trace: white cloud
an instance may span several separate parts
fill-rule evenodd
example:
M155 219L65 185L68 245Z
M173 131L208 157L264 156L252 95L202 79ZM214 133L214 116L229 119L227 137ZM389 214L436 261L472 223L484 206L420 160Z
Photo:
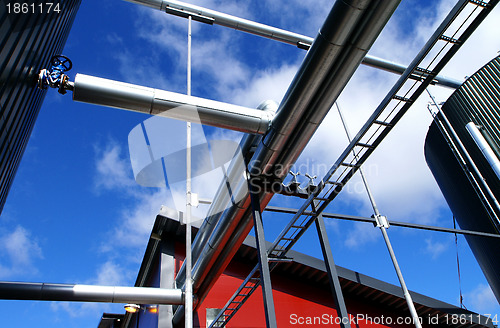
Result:
M364 245L374 242L380 239L380 234L379 229L375 228L373 225L364 223L355 223L353 229L348 232L345 241L346 246L352 249L357 249Z
M475 289L468 292L463 295L463 301L469 310L474 311L480 314L488 314L500 316L500 313L495 312L500 310L498 303L489 285L483 284L479 284Z
M0 277L7 278L14 276L18 277L20 276L37 274L38 270L35 265L36 260L43 258L42 251L36 239L33 239L30 232L21 226L17 226L12 232L0 236L0 247L3 251L0 257Z
M438 241L434 241L430 238L426 239L425 240L425 246L426 244L425 251L430 254L431 254L432 259L435 260L444 252L448 249L448 244L439 242Z
M231 95L229 100L234 103L252 108L257 107L262 102L266 100L273 100L279 103L283 97L298 68L297 64L292 66L285 63L284 65L278 68L263 69L257 72L252 78L248 85L243 88L237 88L231 91Z
M157 214L159 213L161 206L167 203L169 198L166 189L159 189L151 191L144 191L136 196L135 201L129 206L123 210L121 216L117 225L111 233L111 237L103 246L107 251L111 246L115 251L123 248L128 249L138 249L139 251L135 252L136 257L135 260L142 256L148 240Z
M122 148L115 142L111 141L102 149L95 147L97 159L96 158L95 166L97 174L95 178L95 186L97 190L112 190L118 188L127 188L133 186L135 183L133 179L130 164L122 155Z

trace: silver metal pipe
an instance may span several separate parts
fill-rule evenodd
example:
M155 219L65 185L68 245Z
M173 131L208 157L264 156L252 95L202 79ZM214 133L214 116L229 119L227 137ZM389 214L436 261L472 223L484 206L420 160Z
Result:
M184 300L184 293L179 289L170 289L146 287L128 287L106 286L80 285L38 283L18 282L0 282L0 299L21 300L63 301L78 302L130 303L141 304L165 304L174 305L183 304Z
M193 328L193 298L191 274L192 262L191 252L192 250L191 220L192 202L192 172L191 168L192 160L191 152L192 143L191 122L187 122L186 151L186 243L185 247L186 251L185 261L187 269L186 273L185 290L185 306L186 310L185 321L185 328ZM192 19L190 15L188 22L188 41L187 76L187 95L191 97L191 61L192 39Z
M201 21L203 21L231 28L285 43L298 46L300 48L309 49L314 40L313 38L289 31L230 15L184 2L173 0L168 1L164 0L124 0L126 1L147 6L159 10L178 16L187 17L192 14L195 20L197 16L202 17ZM406 66L374 56L367 55L362 59L362 64L400 75L406 70ZM462 85L463 81L442 76L436 76L435 80L435 84L455 89ZM423 78L427 75L423 73Z
M399 3L397 0L379 2L366 0L362 1L351 0L336 2L289 88L282 102L269 130L259 144L248 166L248 170L254 175L270 179L282 180L300 154L366 54L371 45ZM193 244L193 273L194 289L201 302L217 278L227 265L252 227L251 212L249 208L250 197L247 190L242 200L235 204L217 193L208 215L197 235ZM266 206L273 196L273 192L262 192L260 199L262 207ZM182 320L183 310L181 306L174 316L174 323ZM224 212L210 215L215 208L225 208ZM182 282L182 267L176 282ZM241 185L249 183L245 179L241 178ZM362 36L369 33L368 39Z
M402 289L404 297L407 303L411 315L413 319L413 323L417 328L421 328L417 311L407 287L402 273L386 230L389 226L387 219L381 215L370 187L368 181L361 166L358 170L362 179L368 197L373 209L378 228L380 228L382 234L392 262ZM351 135L341 109L337 102L336 106L342 123L349 143L352 141ZM353 155L358 162L358 155L353 151Z
M467 130L478 147L483 155L486 159L497 176L500 180L500 162L498 158L480 131L474 123L471 122L466 125Z
M81 74L77 74L74 82L73 99L77 101L128 110L154 115L158 115L175 119L194 122L199 122L203 124L218 127L254 134L262 134L267 131L274 115L272 112L248 108L211 100L167 91L110 80Z
M162 0L126 0L126 1L138 4L143 5L159 10L164 10L166 5L164 5L164 1Z

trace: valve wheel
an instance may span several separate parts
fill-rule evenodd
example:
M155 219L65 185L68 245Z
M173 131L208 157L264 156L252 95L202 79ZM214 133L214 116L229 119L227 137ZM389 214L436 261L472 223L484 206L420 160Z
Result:
M67 57L63 55L56 55L51 58L51 65L56 67L58 66L62 67L64 72L68 71L72 68L72 64L71 60Z

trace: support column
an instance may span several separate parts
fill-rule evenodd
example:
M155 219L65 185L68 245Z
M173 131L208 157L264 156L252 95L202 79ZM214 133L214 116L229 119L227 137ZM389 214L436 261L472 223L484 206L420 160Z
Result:
M174 288L175 282L175 261L174 256L175 252L173 239L169 239L167 240L162 240L161 243L160 266L160 288L168 288L166 289ZM167 328L172 328L173 326L172 322L173 316L173 305L159 305L158 318L158 327Z
M319 239L324 259L327 272L329 277L330 285L334 299L335 305L337 311L337 315L342 319L340 324L341 328L350 328L349 314L348 314L345 303L333 257L330 245L327 234L323 216L321 214L317 216L315 221Z
M260 277L264 303L266 318L266 326L269 328L273 328L277 327L272 290L268 258L264 235L262 216L260 207L259 194L251 182L249 183L252 211L257 250L258 253Z

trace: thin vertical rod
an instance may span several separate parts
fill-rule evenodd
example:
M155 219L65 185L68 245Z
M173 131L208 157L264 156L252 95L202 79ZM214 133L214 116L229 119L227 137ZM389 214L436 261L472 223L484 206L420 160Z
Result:
M413 320L413 324L414 324L416 328L422 328L418 314L415 307L411 296L408 290L405 282L391 243L386 230L386 226L379 226L388 250L395 270L403 292L406 301ZM376 217L381 216L379 211L372 193L367 180L365 176L361 167L359 167L359 171L364 185L367 192L368 196ZM336 103L337 108L349 142L351 142L351 138L350 133L339 105ZM355 153L354 155L356 158L357 156Z
M277 327L276 315L275 313L271 282L269 265L265 239L264 234L261 210L260 206L259 195L252 183L249 180L250 196L251 198L252 214L254 222L254 228L256 240L256 245L259 258L259 269L261 277L260 276L266 319L266 324L267 328L273 328Z
M330 284L332 291L332 293L337 311L337 315L341 318L340 324L341 328L351 328L350 324L349 315L347 311L336 268L327 234L323 216L321 214L316 217L315 222L323 254L326 269L329 276Z
M187 131L186 162L186 255L185 259L186 265L185 296L185 328L192 328L193 324L193 297L191 272L192 268L192 255L191 216L191 206L192 202L191 183L191 122L187 122ZM191 96L191 30L192 20L190 15L188 21L188 38L187 73L187 95Z

